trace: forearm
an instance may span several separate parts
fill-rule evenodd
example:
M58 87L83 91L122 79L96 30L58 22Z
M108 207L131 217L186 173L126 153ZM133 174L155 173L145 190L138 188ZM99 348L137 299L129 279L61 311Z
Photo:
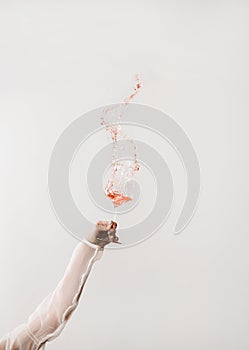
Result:
M51 304L49 310L48 310L50 314L54 312L56 307L56 312L59 319L59 323L63 321L62 317L71 305L72 306L79 298L79 294L82 290L90 272L93 264L100 256L101 253L98 249L94 249L80 242L75 249L73 253L72 257L63 277L59 283L53 294L51 298Z
M44 348L46 342L55 338L60 334L69 318L77 306L83 289L94 262L102 256L104 246L112 242L117 243L118 239L115 234L117 225L115 222L99 221L96 225L92 233L88 235L86 243L79 243L76 247L63 277L58 284L53 293L49 294L40 304L29 318L27 323L19 326L9 333L4 337L0 339L0 350L36 350Z
M56 336L61 332L70 316L77 306L84 286L91 270L93 263L103 254L98 248L94 249L83 243L79 243L76 247L63 277L52 294L47 297L38 307L33 314L29 317L28 324L28 330L34 337L40 341L44 341L44 338L51 335L53 337L55 330L56 332Z
M100 258L102 254L102 249L98 247L94 248L88 246L84 243L79 243L75 248L69 263L63 277L58 284L54 291L44 299L30 316L27 323L21 325L16 328L5 337L0 340L0 350L33 350L40 349L48 341L55 338L60 334L69 318L78 305L79 299L94 262Z

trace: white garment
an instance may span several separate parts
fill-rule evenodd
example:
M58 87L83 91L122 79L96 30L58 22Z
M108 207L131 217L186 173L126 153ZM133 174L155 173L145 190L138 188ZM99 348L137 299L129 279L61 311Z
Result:
M61 333L72 313L77 307L83 288L88 277L94 262L100 259L103 252L103 248L87 244L87 242L82 243L80 242L76 247L73 253L64 275L54 291L48 295L30 316L26 324L22 324L9 333L4 337L0 339L0 350L33 350L44 349L47 341L51 341Z

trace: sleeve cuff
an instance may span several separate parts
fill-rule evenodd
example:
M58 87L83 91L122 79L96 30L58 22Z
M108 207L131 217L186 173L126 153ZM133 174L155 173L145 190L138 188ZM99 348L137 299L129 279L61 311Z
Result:
M105 249L96 244L92 243L85 239L80 242L87 244L86 245L94 249L102 250Z

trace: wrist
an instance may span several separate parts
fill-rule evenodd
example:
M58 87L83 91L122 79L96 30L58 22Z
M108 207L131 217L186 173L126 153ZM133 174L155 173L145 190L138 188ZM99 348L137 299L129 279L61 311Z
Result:
M87 239L83 239L85 240L82 240L82 244L83 243L89 247L95 249L95 250L97 249L101 249L103 250L104 248L93 242Z

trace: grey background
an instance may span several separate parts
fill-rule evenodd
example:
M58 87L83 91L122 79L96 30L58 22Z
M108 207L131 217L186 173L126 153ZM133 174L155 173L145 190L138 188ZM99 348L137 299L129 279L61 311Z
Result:
M202 190L200 204L193 220L180 236L172 236L172 230L184 196L184 174L176 159L165 153L172 161L177 187L174 209L167 222L156 235L142 244L129 249L106 252L102 260L95 265L79 307L60 337L48 345L48 349L88 348L92 350L114 348L193 350L248 349L249 344L248 219L248 102L248 1L168 1L84 2L66 1L1 1L0 22L1 65L0 144L1 163L0 182L1 187L0 248L0 333L3 334L24 321L42 299L53 289L63 273L76 242L58 223L50 207L47 190L47 171L50 154L56 139L72 120L87 111L102 105L118 102L130 92L134 73L140 72L143 77L143 89L137 98L137 102L154 106L173 116L190 137L199 157L202 173ZM166 152L161 141L154 139L159 149Z

